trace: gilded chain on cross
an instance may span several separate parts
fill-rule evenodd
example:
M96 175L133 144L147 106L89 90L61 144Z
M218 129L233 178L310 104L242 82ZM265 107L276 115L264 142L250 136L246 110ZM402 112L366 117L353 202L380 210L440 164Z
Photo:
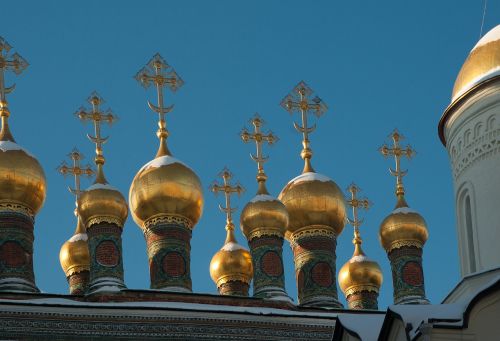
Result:
M352 183L347 189L350 194L350 196L346 198L346 202L350 207L351 205L353 218L347 218L348 223L353 226L354 230L354 238L353 242L361 244L361 239L359 229L364 220L359 218L359 210L361 209L368 210L373 204L366 198L359 198L358 194L361 190L356 184Z
M8 124L8 118L10 115L6 95L12 92L15 88L15 84L9 87L5 87L5 75L6 71L11 71L17 75L21 74L29 65L27 61L20 55L16 52L11 55L11 50L12 48L4 38L0 37L0 114L2 122L2 127L0 135L0 140L5 141L10 141L14 142L14 138L10 132Z
M310 102L309 99L313 94L313 90L302 80L281 102L281 106L291 114L295 112L300 112L301 114L302 126L295 122L294 123L295 129L303 135L303 148L301 152L301 156L304 160L305 164L303 172L314 172L310 161L312 157L312 151L310 147L309 134L315 130L316 124L309 127L308 124L308 114L312 113L318 117L325 113L328 109L325 103L316 95Z
M75 147L68 155L71 160L72 160L73 166L68 166L65 160L57 169L63 176L72 175L74 176L75 186L74 188L68 187L69 191L76 196L77 202L81 192L80 179L82 176L86 177L90 177L94 175L94 172L90 165L87 165L83 167L81 165L81 161L84 157Z
M402 180L405 175L407 174L407 170L401 170L401 158L405 157L410 159L417 153L409 144L405 147L401 147L400 142L404 137L395 129L389 136L393 142L393 148L389 147L385 144L379 148L380 153L385 157L394 156L395 162L395 169L389 168L390 174L396 177L396 195L404 195L404 188Z
M163 88L166 87L175 92L185 83L176 72L162 57L158 52L152 58L134 77L146 90L151 84L155 85L157 92L157 106L148 101L148 107L159 115L159 118L157 135L160 140L160 147L156 156L157 157L167 155L171 155L166 144L166 140L169 135L166 125L165 114L169 113L173 108L173 105L166 107L164 105L164 99Z
M106 182L102 168L105 162L105 159L103 153L103 144L106 143L109 137L102 137L101 132L101 124L105 123L111 125L117 120L117 116L114 115L110 109L102 111L100 107L104 102L103 98L98 93L94 91L89 97L87 101L91 104L92 108L88 110L82 107L74 114L82 121L92 121L94 126L95 136L88 134L87 135L90 141L94 143L96 147L95 151L96 155L94 160L97 167L96 183L106 183Z
M264 164L269 158L263 155L262 146L265 143L269 144L270 146L274 144L279 140L278 137L271 132L264 134L261 129L264 124L264 122L257 113L250 121L254 127L254 132L252 133L249 132L245 126L242 131L240 135L241 139L246 143L254 141L256 145L256 155L250 154L250 156L257 164L258 172L257 176L257 180L259 183L259 194L268 194L264 184L267 179L267 177L264 171Z
M236 209L231 207L231 195L234 194L240 195L244 192L244 188L240 184L232 185L230 184L230 180L232 177L232 173L225 167L222 172L218 175L223 178L223 183L219 185L216 181L210 188L213 193L217 195L219 192L223 192L225 197L225 207L219 204L219 208L222 212L226 213L226 230L234 230L234 226L232 216Z

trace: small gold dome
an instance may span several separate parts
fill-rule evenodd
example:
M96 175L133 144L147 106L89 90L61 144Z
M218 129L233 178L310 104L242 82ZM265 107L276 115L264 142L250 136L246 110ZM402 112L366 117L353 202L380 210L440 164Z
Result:
M46 194L46 181L44 172L40 164L34 156L14 142L9 140L2 140L0 143L0 203L16 204L20 204L31 209L33 214L37 213L43 205Z
M132 216L137 225L142 228L145 221L155 216L164 214L173 215L177 215L188 219L193 226L197 223L202 213L203 207L203 195L200 181L197 175L186 165L168 154L158 157L144 165L135 176L129 191L129 200Z
M267 194L258 194L245 206L240 217L240 225L243 233L248 240L258 235L277 235L283 237L287 228L289 219L288 212L283 203L275 198Z
M344 294L347 296L354 293L362 291L374 291L378 293L383 281L383 277L381 269L377 262L370 260L364 253L359 244L355 244L355 250L352 258L341 267L338 278L339 285Z
M379 235L380 241L385 250L388 252L395 248L402 246L413 246L422 247L428 238L428 232L424 218L417 212L409 208L405 201L403 196L399 196L396 208L383 221L380 226Z
M222 284L232 281L241 281L249 285L253 277L253 269L252 260L250 252L236 242L232 231L228 231L228 235L224 245L213 257L210 264L210 274L212 279L219 288Z
M289 214L289 222L286 234L287 239L293 233L304 227L315 225L330 226L337 235L341 233L345 225L346 215L345 199L337 184L327 177L323 175L313 172L306 172L292 180L287 184L278 197L285 206Z
M65 242L61 248L59 256L61 266L67 277L71 276L72 274L84 271L89 271L90 267L90 257L88 247L88 237L79 219L78 218L77 228L74 235L69 240Z
M452 102L458 98L476 85L496 76L500 76L500 25L498 25L482 37L472 50L463 65L456 79L452 95Z
M103 217L114 220L117 225L123 226L128 215L128 206L122 194L116 189L109 184L95 183L82 193L79 200L79 212L83 223L86 227L95 218L97 222Z

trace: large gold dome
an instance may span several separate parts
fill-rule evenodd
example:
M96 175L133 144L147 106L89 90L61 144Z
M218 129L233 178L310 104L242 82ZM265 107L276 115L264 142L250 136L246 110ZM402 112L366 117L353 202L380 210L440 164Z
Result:
M36 214L43 205L46 194L46 181L44 171L36 158L27 151L14 142L7 140L2 140L0 143L0 204L20 204L31 209L32 213Z
M84 271L89 271L90 267L90 257L88 247L88 238L79 218L78 220L78 224L74 235L69 240L65 242L61 248L59 256L61 266L67 277L71 276L72 274Z
M379 235L380 241L385 250L388 252L395 248L403 246L411 246L422 247L428 238L428 232L425 220L418 212L409 208L403 198L399 198L396 207L383 221L380 226Z
M287 238L293 233L304 227L315 225L330 226L337 235L341 233L345 225L346 215L345 199L341 191L334 181L323 175L313 172L306 172L293 179L287 184L278 197L285 206L289 214L289 222L286 234Z
M469 54L460 71L455 82L452 95L452 102L458 98L476 85L496 76L500 76L500 25L498 25L482 37Z
M93 223L99 223L103 217L114 222L119 226L123 226L128 215L128 208L124 196L116 189L108 184L95 183L82 193L79 200L79 212L83 223L86 226Z
M243 233L248 240L255 236L264 235L277 235L283 237L287 228L289 220L288 211L282 202L267 194L258 194L246 205L242 211L240 218L240 225Z
M135 177L130 188L129 197L130 208L134 221L142 228L145 221L155 216L166 214L187 218L193 227L197 222L202 214L203 204L203 198L201 184L197 175L186 165L173 157L169 155L160 156L149 162L141 168Z
M253 267L250 252L240 245L235 241L230 241L225 243L225 244L213 257L210 264L210 274L212 279L218 287L223 284L232 281L241 281L249 285L253 277Z
M360 245L356 244L354 253L351 259L343 265L339 272L338 281L342 292L347 296L356 292L365 291L373 291L378 292L383 282L383 277L381 269L377 262L373 261L366 256L362 250Z

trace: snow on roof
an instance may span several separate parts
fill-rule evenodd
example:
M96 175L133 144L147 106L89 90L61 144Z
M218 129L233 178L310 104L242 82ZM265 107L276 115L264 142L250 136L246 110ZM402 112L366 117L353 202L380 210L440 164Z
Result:
M119 191L116 188L108 184L94 183L96 184L94 184L87 188L87 191L98 189L105 189Z
M243 249L241 250L246 250L244 247L237 243L233 242L228 242L230 243L226 243L221 249L221 250L226 251L233 251Z
M79 233L74 235L67 241L72 242L74 242L82 240L83 241L87 241L88 239L88 237L86 233Z
M308 181L318 181L325 182L332 181L331 179L324 175L318 173L312 172L307 172L300 175L289 181L289 184L298 183Z
M362 341L366 341L377 340L382 326L385 318L385 314L339 314L338 319L342 326L349 331L356 333Z
M492 29L483 36L474 47L472 51L477 48L491 42L498 40L500 40L500 25L498 25Z
M358 256L353 256L349 261L350 263L359 262L372 261L365 255L356 255Z
M19 150L23 151L30 156L34 158L35 158L31 153L27 151L27 150L16 143L11 141L0 141L0 150L4 152L9 151L15 150Z
M418 212L408 207L399 207L401 208L394 209L392 212L393 214L396 213L408 214L409 213L418 213Z
M453 102L463 94L469 90L474 86L486 80L497 76L500 75L500 66L490 69L483 73L478 75L469 82L460 88L460 91L459 91L453 96L452 101Z
M172 164L176 163L181 164L190 169L192 169L186 165L186 164L175 158L171 156L167 155L159 157L158 157L150 161L143 166L139 171L140 172L147 169L152 168L158 168Z
M273 201L277 200L277 199L270 195L266 194L261 194L257 195L252 199L249 201L253 203L263 201Z

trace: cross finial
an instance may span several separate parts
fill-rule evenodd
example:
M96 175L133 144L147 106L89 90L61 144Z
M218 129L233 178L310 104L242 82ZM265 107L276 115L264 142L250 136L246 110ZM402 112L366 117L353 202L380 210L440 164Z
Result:
M294 122L295 129L303 135L303 148L301 152L301 156L305 163L303 173L310 172L315 172L311 165L312 151L310 147L309 134L315 130L316 124L310 127L308 126L307 113L313 112L318 118L327 111L327 106L320 98L315 96L310 103L308 99L313 93L313 91L304 81L300 81L297 85L281 102L281 106L291 114L295 112L301 112L302 126Z
M250 121L254 127L254 133L249 132L245 126L240 135L242 140L246 143L251 141L255 141L256 147L256 155L250 154L250 156L257 164L258 171L257 175L257 179L259 186L257 194L269 194L265 186L265 182L267 179L263 166L268 159L268 157L263 156L262 147L263 143L266 142L270 145L272 145L280 139L271 132L270 131L267 135L262 133L261 128L264 124L264 122L257 113L256 113Z
M97 167L97 173L95 183L107 184L103 171L103 167L105 160L102 147L104 143L106 143L109 137L101 137L101 124L106 123L110 125L114 123L118 119L109 108L105 111L101 111L100 106L104 101L102 97L95 91L89 96L88 101L91 104L92 108L89 112L82 106L75 114L81 121L93 121L95 133L95 137L87 133L87 136L91 142L95 143L96 147L96 155L94 160Z
M415 156L416 152L411 146L401 147L400 142L404 137L395 129L389 136L393 141L393 148L389 147L385 144L379 148L380 153L385 157L394 156L395 162L395 169L389 168L390 174L396 177L396 194L399 200L404 201L404 196L405 192L402 180L405 175L407 174L407 170L402 170L400 165L402 157L406 157L410 159Z
M216 182L209 188L216 196L219 192L223 192L225 196L225 207L219 204L219 207L222 212L226 213L226 227L227 235L225 243L232 242L236 242L234 235L234 224L232 218L232 213L236 211L236 208L231 208L231 194L236 194L240 195L244 192L244 188L238 183L235 185L230 185L230 180L232 177L232 173L225 167L219 175L223 179L223 183L224 184L220 185Z
M80 161L85 158L75 147L68 155L73 162L73 166L68 166L64 160L58 168L58 170L63 176L67 176L69 174L74 176L75 186L74 188L68 187L70 192L76 196L76 203L81 193L80 180L80 176L91 177L94 173L94 172L89 164L82 168Z
M5 87L5 71L12 71L17 75L21 74L29 65L25 59L17 53L10 54L11 47L4 38L0 37L0 115L2 123L2 127L0 133L0 141L10 141L14 142L14 139L10 131L8 124L8 118L10 115L6 95L12 92L15 88L15 84L9 87Z
M173 105L164 108L163 88L167 87L174 92L182 86L184 82L176 72L162 57L158 52L152 58L135 76L135 78L146 90L152 83L156 86L157 94L157 106L148 101L148 105L151 110L159 114L159 118L157 135L160 140L160 145L156 157L171 155L166 143L169 133L166 127L165 114L169 113L173 108Z
M360 236L359 227L363 223L363 219L359 219L358 210L361 209L368 210L372 205L370 201L366 198L358 198L358 194L361 190L356 184L352 183L346 190L350 193L350 197L346 198L347 203L352 209L353 219L347 218L348 223L352 225L354 229L354 236L353 243L356 245L361 244L362 240Z

